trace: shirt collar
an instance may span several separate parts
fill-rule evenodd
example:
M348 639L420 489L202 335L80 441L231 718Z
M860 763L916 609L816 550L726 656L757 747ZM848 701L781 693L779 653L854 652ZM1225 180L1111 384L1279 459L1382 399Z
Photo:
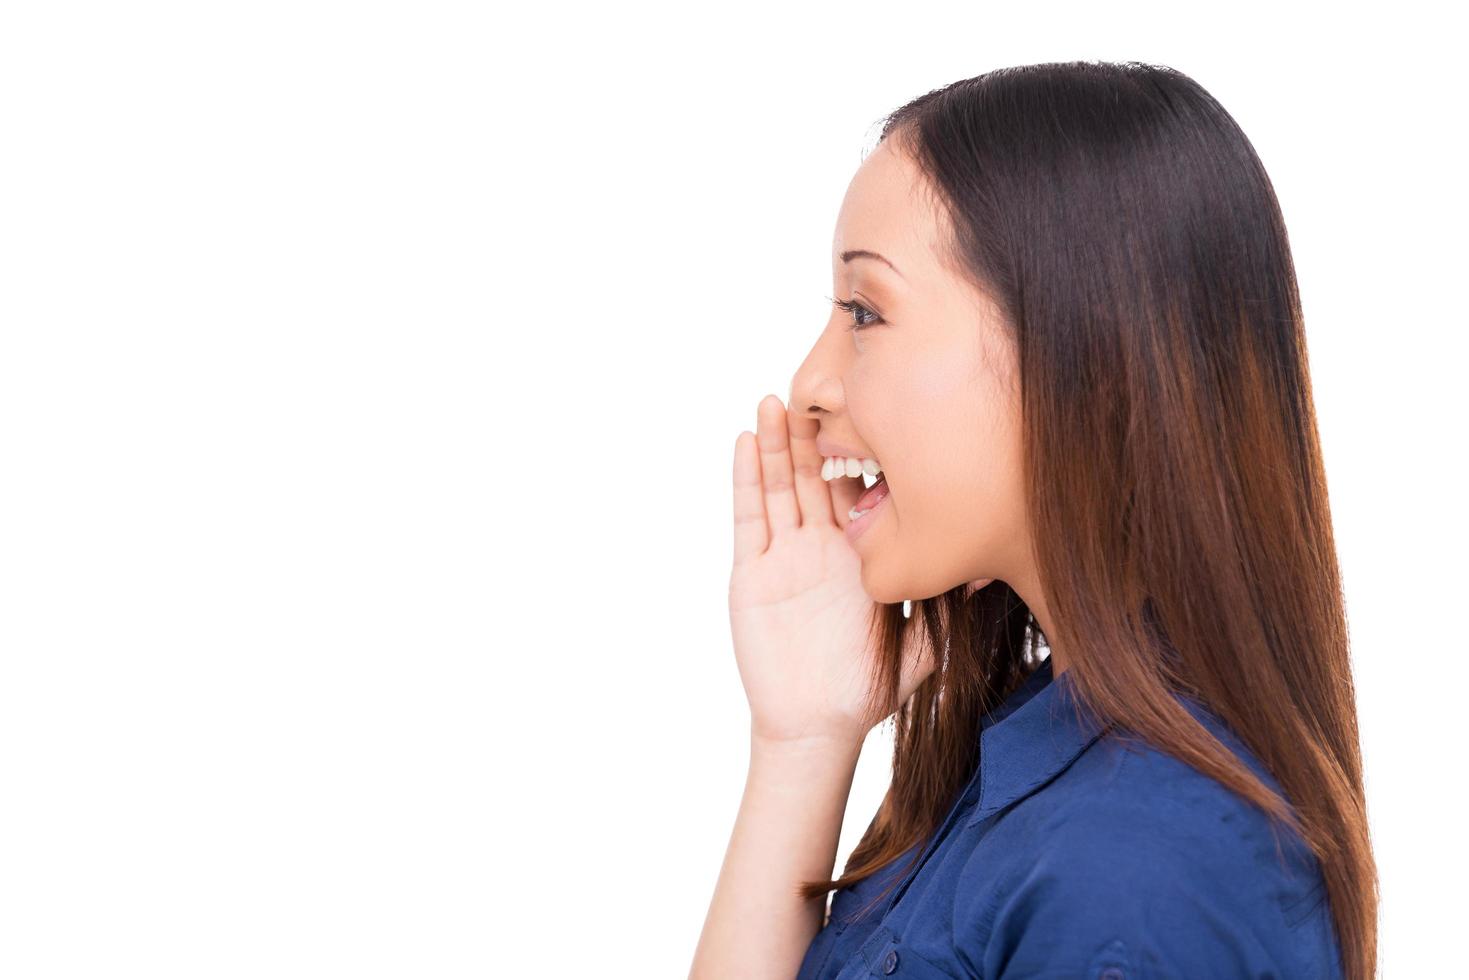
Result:
M1071 764L1105 729L1092 714L1082 709L1067 671L1055 676L1048 656L1007 699L981 719L979 766L979 795L970 827L1039 788Z

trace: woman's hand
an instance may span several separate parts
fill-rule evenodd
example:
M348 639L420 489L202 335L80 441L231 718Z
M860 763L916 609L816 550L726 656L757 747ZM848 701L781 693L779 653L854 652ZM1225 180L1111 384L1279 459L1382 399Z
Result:
M898 708L898 704L876 704L868 683L877 656L868 633L876 603L861 589L861 560L844 535L848 512L865 489L860 477L822 481L822 459L816 449L817 420L787 411L777 395L769 395L758 404L756 436L743 431L736 440L734 471L734 561L729 590L730 617L737 664L751 709L752 736L770 742L821 740L861 743L868 731ZM921 631L914 630L910 642L924 647L917 658L906 657L899 692L899 704L932 672L936 663Z

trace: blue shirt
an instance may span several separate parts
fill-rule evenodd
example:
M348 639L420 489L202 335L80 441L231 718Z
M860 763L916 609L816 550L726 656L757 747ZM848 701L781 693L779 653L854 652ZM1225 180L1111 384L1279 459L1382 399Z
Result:
M1067 671L1054 678L1047 658L1013 694L981 720L979 765L936 833L855 886L834 893L828 922L813 939L797 980L855 980L859 978L1085 978L1092 980L1147 978L1341 978L1340 958L1320 866L1300 837L1281 827L1279 855L1267 816L1218 782L1155 748L1076 717L1074 689ZM1180 702L1276 792L1280 785L1221 721L1191 697L1178 695ZM900 874L896 890L864 916L861 907ZM915 851L922 854L916 869L904 873Z

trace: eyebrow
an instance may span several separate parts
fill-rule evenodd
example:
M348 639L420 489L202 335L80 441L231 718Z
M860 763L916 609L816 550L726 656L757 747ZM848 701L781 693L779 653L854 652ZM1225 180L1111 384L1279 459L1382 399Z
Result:
M839 257L845 264L856 258L868 258L880 261L887 265L902 278L906 279L893 263L879 253L862 249L844 251Z

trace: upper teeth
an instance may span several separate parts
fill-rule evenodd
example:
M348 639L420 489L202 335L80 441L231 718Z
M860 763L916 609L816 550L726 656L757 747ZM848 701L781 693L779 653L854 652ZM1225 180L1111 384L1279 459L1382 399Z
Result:
M828 481L838 477L856 477L864 473L874 477L881 472L881 467L877 460L870 458L824 457L821 473L822 479Z

